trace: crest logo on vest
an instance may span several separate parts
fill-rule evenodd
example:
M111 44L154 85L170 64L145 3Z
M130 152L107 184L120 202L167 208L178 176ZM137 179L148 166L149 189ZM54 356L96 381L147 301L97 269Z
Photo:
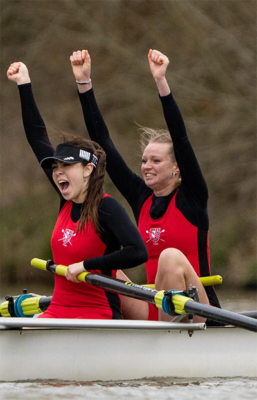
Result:
M75 234L74 231L69 229L62 229L63 235L63 237L57 241L63 241L63 246L67 247L67 246L69 243L72 247L72 245L71 241L72 237L76 236L76 232Z
M150 241L152 241L154 245L158 245L159 243L157 242L161 241L165 242L165 240L161 239L161 233L165 232L165 229L161 230L161 228L150 228L148 232L148 230L145 231L149 234L149 239L145 242L148 243Z

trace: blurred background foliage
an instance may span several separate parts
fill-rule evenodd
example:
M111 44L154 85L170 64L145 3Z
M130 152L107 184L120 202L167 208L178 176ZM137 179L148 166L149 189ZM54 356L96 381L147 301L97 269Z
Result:
M1 83L0 180L1 187L0 230L1 258L0 273L1 285L20 283L38 284L43 283L52 288L53 277L29 267L32 257L51 259L50 238L58 211L58 199L44 175L26 141L22 124L17 86L6 79L6 71L10 63L22 60L29 68L35 97L52 141L56 145L56 134L59 130L87 136L69 60L72 51L85 48L89 50L92 60L92 79L98 102L115 143L127 162L134 171L140 174L140 149L138 143L137 124L166 128L155 84L150 74L147 57L149 48L159 49L169 57L168 80L184 117L188 133L209 187L210 243L212 273L224 276L224 288L246 287L256 290L257 282L256 221L256 37L257 15L256 0L0 0L1 22ZM107 176L105 189L122 203L132 218L130 208ZM141 283L145 280L144 265L127 273L134 280Z

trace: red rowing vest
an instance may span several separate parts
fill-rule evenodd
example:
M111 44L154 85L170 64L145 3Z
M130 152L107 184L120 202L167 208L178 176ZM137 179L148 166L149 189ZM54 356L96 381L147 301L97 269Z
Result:
M152 194L143 205L140 214L138 228L147 247L149 255L149 260L146 264L147 282L153 284L155 281L160 253L167 248L175 248L181 251L187 258L195 270L198 276L200 276L199 259L198 228L189 222L183 215L180 210L176 207L175 202L178 191L173 197L164 215L158 219L152 219L150 216L150 210L152 203ZM207 245L208 261L209 259L209 252L208 239L207 241Z
M54 229L52 234L51 243L54 263L67 266L74 263L80 262L86 259L103 256L105 251L106 247L97 234L91 221L84 228L82 232L77 232L78 220L75 224L70 217L72 205L72 201L67 201L64 205L60 212ZM50 306L73 307L79 307L85 318L95 317L112 318L112 313L103 289L91 285L86 283L74 283L61 276L55 275L55 287L52 301ZM95 269L89 272L101 274L103 272ZM116 276L116 271L113 271L113 276Z

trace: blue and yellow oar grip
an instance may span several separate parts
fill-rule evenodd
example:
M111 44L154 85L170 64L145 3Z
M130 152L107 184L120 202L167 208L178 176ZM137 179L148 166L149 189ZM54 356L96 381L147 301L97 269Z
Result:
M32 317L35 314L41 313L42 311L39 305L40 300L46 296L41 296L33 297L35 296L25 298L24 295L23 295L16 297L18 298L14 300L14 305L16 301L17 303L14 308L16 312L15 311L15 316L17 317L28 316ZM0 305L0 313L2 317L11 317L11 316L9 312L9 301L6 301L1 304ZM31 295L27 295L25 296L29 296Z
M166 291L162 290L160 291L158 291L154 298L156 307L162 309L162 301L164 296L164 292Z
M42 311L40 308L39 303L40 299L41 299L45 296L40 296L36 297L31 297L26 299L22 301L21 305L23 312L24 316L28 316L41 313Z
M187 314L184 308L185 304L189 301L193 301L194 300L190 298L182 295L176 294L172 297L172 300L174 308L175 313L182 315L186 315Z

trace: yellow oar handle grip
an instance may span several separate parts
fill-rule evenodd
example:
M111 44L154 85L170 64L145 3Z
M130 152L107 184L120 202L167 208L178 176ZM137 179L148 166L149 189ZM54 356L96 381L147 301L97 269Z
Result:
M31 260L31 265L36 268L43 270L47 270L47 261L36 258L35 258ZM55 268L55 273L64 277L67 269L67 266L61 265L56 265ZM85 279L86 275L90 272L83 272L77 276L77 279L80 281L85 282Z
M31 265L36 268L43 270L46 270L47 268L47 261L36 258L33 258L31 261Z
M223 278L219 275L212 275L214 276L199 277L200 280L203 285L203 286L207 286L218 285L222 284L223 280Z
M199 278L203 286L207 286L218 285L222 284L223 278L219 275L213 275L215 276L211 276L201 277ZM155 289L155 284L145 284L141 286L147 287L153 289Z
M57 265L55 271L58 275L66 276L65 275L67 269L67 266L59 265ZM85 282L85 279L86 275L90 272L83 272L81 273L77 276L77 278L78 280L84 282Z
M59 265L57 265L55 269L56 274L63 276L65 276L66 270L67 270L67 266Z
M65 276L66 270L67 270L67 266L59 265L57 265L55 270L56 274L60 275ZM85 279L86 275L90 272L83 272L81 273L77 276L77 278L78 280L84 282L85 282Z

